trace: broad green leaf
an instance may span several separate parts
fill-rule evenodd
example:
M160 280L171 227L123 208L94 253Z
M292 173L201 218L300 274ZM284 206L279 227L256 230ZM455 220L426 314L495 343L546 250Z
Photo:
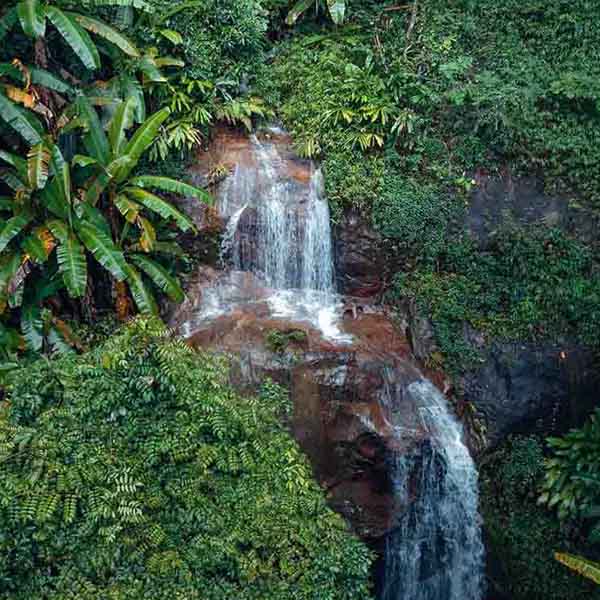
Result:
M70 211L70 207L65 198L62 192L58 177L53 177L41 192L40 196L46 209L56 216L68 222Z
M31 76L31 82L36 84L63 94L70 94L74 93L73 87L48 71L32 66L28 66Z
M57 248L57 262L66 287L70 296L75 298L82 297L85 293L87 282L87 264L84 249L75 236L70 231Z
M112 175L108 172L102 171L90 182L85 192L84 197L85 203L95 207L100 197L112 179Z
M0 211L12 211L14 206L14 202L13 198L4 196L0 196Z
M157 287L167 294L170 299L178 303L184 301L184 293L177 279L170 274L163 266L147 257L142 255L133 255L131 258L135 263L146 275L150 277Z
M158 313L156 302L151 292L144 283L140 274L134 267L128 264L126 265L127 281L133 298L140 313L148 315L157 315Z
M132 138L125 147L124 153L130 156L137 161L155 140L160 129L165 120L170 116L170 108L164 108L149 117L136 131Z
M17 4L17 13L24 33L31 38L35 38L44 37L46 25L43 10L38 0L23 0Z
M29 185L31 188L40 190L44 188L48 179L49 171L49 164L51 157L50 153L44 144L37 144L30 149L27 160L28 179Z
M166 77L162 74L158 65L156 61L153 57L145 56L138 63L140 69L143 73L145 82L158 83L163 83L167 81Z
M100 59L98 51L95 45L85 30L69 16L55 6L46 6L45 11L47 16L76 54L81 61L88 69L93 70L100 68Z
M181 68L185 66L185 62L183 60L172 57L162 57L154 59L156 66L160 68L165 67L179 67Z
M127 139L126 133L133 125L136 107L136 98L130 97L119 104L110 122L108 135L113 157L119 157Z
M86 167L91 165L98 164L97 160L91 157L83 155L75 154L71 162L75 166Z
M202 189L171 178L159 176L138 176L131 180L130 184L144 189L158 189L162 191L178 194L183 196L196 198L210 205L213 205L213 199L206 191Z
M0 252L4 251L12 239L13 239L28 225L31 220L31 216L23 214L21 214L6 220L0 230Z
M136 166L137 162L134 158L126 154L124 154L112 161L107 167L107 172L117 183L121 183L126 180L133 168Z
M133 57L139 57L140 53L132 42L128 38L112 27L101 21L82 14L67 12L67 15L85 29L109 41L122 50L126 54Z
M293 25L304 12L310 7L314 4L314 0L299 0L293 7L289 12L286 21L287 25Z
M19 156L0 149L0 160L4 161L14 167L22 180L26 180L28 172L27 165L27 160L26 160Z
M187 231L194 228L192 221L186 216L175 208L168 202L157 196L140 188L129 187L124 190L127 195L144 206L148 209L158 214L166 219L174 219L178 227L183 231Z
M79 96L76 102L76 108L79 115L86 122L87 130L83 140L86 149L89 155L103 165L106 166L110 159L110 150L109 143L95 108L91 104L88 98L84 96Z
M30 113L12 102L4 94L0 93L0 117L12 128L23 137L23 139L31 145L36 145L42 141L43 128L37 119Z
M578 573L600 585L600 563L593 562L584 558L564 553L556 553L555 556L556 560Z
M179 45L183 43L183 38L181 34L177 31L170 29L162 29L160 32L164 37L170 41L175 45Z
M69 235L71 235L70 230L67 224L63 221L56 219L50 219L46 224L53 236L57 239L62 243L66 241Z
M332 19L335 24L339 25L343 23L345 16L346 4L346 0L327 0L328 9Z
M146 117L146 106L143 88L138 80L132 77L121 77L121 90L123 97L133 99L135 106L135 119L136 123L141 123L145 121Z
M71 176L69 164L65 160L59 147L58 144L54 144L51 150L52 157L50 164L51 170L56 178L57 189L61 196L67 212L71 202Z
M119 194L115 200L115 204L120 212L126 220L130 223L135 223L141 209L142 209L141 205L127 198L124 194Z
M111 231L109 223L106 217L102 211L95 207L82 202L78 208L79 216L97 228L105 232L109 236L111 236Z
M94 258L118 280L121 281L127 277L126 270L127 266L122 251L115 244L109 235L104 231L85 221L76 221L77 234L89 252L93 254Z

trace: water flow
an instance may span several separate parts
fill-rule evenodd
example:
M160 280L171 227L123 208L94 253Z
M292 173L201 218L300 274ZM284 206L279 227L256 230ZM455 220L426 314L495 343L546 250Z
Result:
M463 442L461 426L449 410L444 397L430 382L423 380L408 385L408 394L415 407L416 422L412 425L426 433L424 439L415 445L412 451L397 454L393 470L396 499L405 509L399 519L398 525L388 540L385 558L385 573L382 600L480 600L483 592L483 575L484 553L478 509L477 470L467 448ZM411 430L398 426L397 431L400 438L411 434Z
M251 139L253 160L247 164L238 164L233 173L224 184L218 198L218 208L221 215L229 219L221 247L221 258L232 266L234 271L254 273L270 292L267 300L275 317L309 321L321 330L325 337L341 342L350 341L350 337L342 333L338 327L339 303L334 287L333 254L328 203L324 197L323 180L320 170L311 166L310 181L295 180L289 173L289 165L281 155L277 143L262 142L254 135ZM207 294L207 318L232 307L230 293L236 282L228 281Z
M304 189L282 173L283 161L275 144L263 144L254 136L253 142L260 167L259 173L252 175L258 190L245 200L245 204L255 208L257 228L256 242L257 246L256 264L239 259L239 253L235 254L238 261L236 267L242 270L260 270L269 286L279 290L293 289L333 292L333 262L328 204L323 196L322 176L319 170L313 170L308 188ZM239 191L249 191L249 185Z

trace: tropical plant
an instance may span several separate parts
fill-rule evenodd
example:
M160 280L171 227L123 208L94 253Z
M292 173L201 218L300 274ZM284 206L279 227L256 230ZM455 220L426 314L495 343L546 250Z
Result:
M597 409L580 429L574 429L561 437L552 437L547 440L551 453L545 464L545 476L539 502L555 510L561 519L582 517L596 519L600 516L600 409ZM600 522L590 533L594 541L600 541Z
M303 13L313 7L316 13L327 12L334 23L338 25L344 22L346 10L346 0L298 0L290 10L288 14L287 21L288 25L293 25Z
M161 264L147 256L165 249L171 252L175 246L161 242L151 216L158 216L165 223L171 221L183 232L193 228L191 221L167 201L150 191L157 190L208 200L206 192L184 183L165 177L132 174L142 155L156 139L159 129L170 113L167 108L149 117L128 140L127 134L133 123L135 100L130 99L120 104L109 124L108 136L103 129L96 112L85 96L79 96L73 107L73 119L84 131L82 138L87 154L76 154L70 164L66 162L58 145L44 141L32 148L26 162L5 152L0 154L13 167L5 173L5 180L12 183L15 195L10 206L12 214L0 232L0 247L9 270L4 293L11 306L17 306L28 274L33 271L33 264L44 265L55 254L58 268L70 297L84 297L88 280L86 251L118 282L126 282L140 311L144 313L157 313L156 304L138 269L174 300L179 302L184 296L178 283Z
M35 39L34 66L17 57L10 63L0 63L0 120L22 139L6 136L12 151L0 149L0 181L11 194L0 197L0 209L6 217L0 228L0 312L3 323L1 333L12 353L20 349L57 348L70 337L66 327L56 327L57 318L50 313L52 296L64 288L69 296L89 303L93 297L89 271L92 258L109 273L114 283L118 312L123 318L131 312L128 290L141 313L157 313L157 305L147 280L176 302L184 296L164 257L183 255L174 240L173 225L184 232L193 229L191 221L155 191L184 195L208 202L209 196L201 190L174 179L133 173L143 155L156 141L171 109L165 108L147 118L143 87L167 81L159 69L182 64L176 59L160 58L154 49L141 53L130 40L104 22L85 14L71 12L36 0L10 4L1 21L0 36L4 37L16 26ZM117 64L124 55L129 62L111 80L86 85L49 60L44 37L49 23L54 26L89 71L100 68L100 53L85 29L111 42L104 50ZM96 0L95 6L125 6L148 9L145 3L138 0ZM19 321L23 338L13 327ZM141 123L132 136L135 123Z
M184 600L261 600L368 600L371 554L327 504L322 489L313 479L308 461L280 421L292 409L284 390L268 381L259 397L240 397L227 384L227 366L223 360L200 354L169 335L158 321L136 319L92 353L37 361L11 374L7 402L0 403L0 596L6 600L46 599L115 600Z

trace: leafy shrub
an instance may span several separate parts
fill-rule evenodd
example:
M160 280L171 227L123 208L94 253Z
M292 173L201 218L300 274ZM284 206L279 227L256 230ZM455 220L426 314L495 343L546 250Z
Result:
M552 453L545 465L545 476L543 484L543 492L539 501L556 510L560 519L583 517L590 517L597 520L600 515L600 408L580 428L572 430L562 437L550 437L547 441ZM600 542L600 523L591 531L591 539L596 542Z
M459 369L467 366L464 357L464 325L468 324L490 336L502 339L541 339L551 336L571 336L595 347L600 339L600 283L594 272L593 254L589 248L557 230L535 228L531 229L505 229L499 232L492 246L482 252L469 239L449 240L445 251L438 256L435 267L425 267L397 278L395 292L400 297L414 297L431 312L440 347L448 357L450 365Z
M492 591L516 600L596 600L600 599L600 592L597 587L587 582L555 561L554 552L558 550L585 554L588 550L580 540L574 539L555 517L537 504L538 488L543 476L544 467L542 443L535 438L514 438L488 457L480 470L481 490L481 506L487 543Z
M13 600L36 598L61 599L193 599L362 599L368 597L369 552L351 535L341 518L328 509L321 490L312 479L310 465L278 420L289 404L281 390L270 384L263 398L240 398L225 384L226 366L217 359L199 355L181 342L171 340L155 321L136 321L89 355L37 362L26 371L15 372L6 402L0 408L0 577L0 596Z

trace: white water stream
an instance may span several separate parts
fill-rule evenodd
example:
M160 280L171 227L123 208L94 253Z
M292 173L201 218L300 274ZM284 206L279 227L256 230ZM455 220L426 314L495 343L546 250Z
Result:
M220 188L217 204L219 211L228 221L222 244L222 260L232 265L229 274L204 293L199 321L212 319L248 302L268 302L272 317L307 322L320 329L324 337L343 344L352 340L340 328L341 302L334 289L333 255L328 204L324 197L321 171L312 167L310 182L299 182L290 176L277 144L253 138L251 142L253 160L246 164L240 163ZM483 583L483 549L478 504L477 470L464 442L460 423L452 414L443 395L425 378L401 388L390 371L381 403L390 407L401 402L409 402L411 410L398 412L414 422L392 423L398 441L422 440L411 445L398 444L413 450L398 453L391 468L396 504L403 507L387 543L381 600L481 600Z

